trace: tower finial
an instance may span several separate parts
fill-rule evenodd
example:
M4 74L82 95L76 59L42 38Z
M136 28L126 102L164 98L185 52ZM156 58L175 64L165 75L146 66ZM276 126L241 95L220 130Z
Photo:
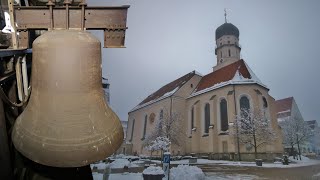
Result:
M224 12L225 19L225 23L227 23L227 11L225 7L224 10L225 14Z

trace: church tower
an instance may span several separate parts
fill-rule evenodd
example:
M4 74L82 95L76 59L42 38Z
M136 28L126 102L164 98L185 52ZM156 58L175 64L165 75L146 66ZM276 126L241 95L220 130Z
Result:
M239 31L237 27L232 24L227 22L226 15L225 13L225 23L220 26L216 29L215 36L216 43L215 54L217 58L217 64L214 68L213 66L213 71L214 71L234 62L239 60L240 58L240 54L241 48L239 44Z

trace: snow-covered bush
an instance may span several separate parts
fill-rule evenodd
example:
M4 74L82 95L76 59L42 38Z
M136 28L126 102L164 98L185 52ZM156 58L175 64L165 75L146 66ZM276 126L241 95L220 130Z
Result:
M151 166L150 166L144 170L143 173L143 174L154 175L160 175L164 174L164 172L161 167Z
M201 169L195 166L183 165L179 165L179 166L171 168L170 171L170 179L177 180L203 180L205 179L205 175Z

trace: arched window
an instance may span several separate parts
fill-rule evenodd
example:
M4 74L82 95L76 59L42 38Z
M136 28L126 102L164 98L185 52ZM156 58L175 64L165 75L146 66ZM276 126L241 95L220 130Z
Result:
M262 97L263 103L263 114L266 121L268 121L269 114L268 113L268 105L267 101L265 97Z
M229 57L231 57L231 52L229 48L228 51Z
M248 127L251 121L250 114L251 114L250 109L250 104L249 100L247 96L242 96L240 99L240 114L242 123L241 124L242 128L247 128L247 125Z
M268 108L268 104L266 98L264 97L262 97L263 101L263 107L264 109Z
M228 117L227 102L225 99L222 99L220 102L220 117L221 131L227 131L228 129Z
M130 141L132 141L133 137L134 127L135 123L135 119L133 119L132 122L131 130L131 134Z
M208 102L205 106L204 112L205 114L204 129L204 133L209 133L210 119L210 105Z
M143 134L141 139L143 140L144 139L146 134L147 120L148 116L146 115L145 115L144 122Z
M243 111L245 110L248 111L250 110L250 104L249 100L246 96L242 96L240 99L240 110Z

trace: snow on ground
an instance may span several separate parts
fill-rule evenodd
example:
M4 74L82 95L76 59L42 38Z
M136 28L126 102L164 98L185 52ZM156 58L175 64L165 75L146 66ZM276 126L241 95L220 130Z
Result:
M141 173L123 173L121 174L110 174L108 179L111 180L143 180L143 177ZM103 180L103 175L101 174L96 173L94 174L93 175L93 179L96 180Z
M94 164L90 164L91 169L93 169L95 167L98 169L102 169L100 170L106 169L106 168L109 164L99 161L101 162Z
M130 168L131 167L139 167L139 166L133 163L131 163L126 159L117 159L111 163L110 164L110 168L124 168L124 166L126 166Z
M211 173L206 173L207 177L206 176L206 180L212 179L217 180L224 180L228 179L237 180L251 180L262 179L262 178L255 175L238 174L234 173L236 174L229 174L213 172L209 172Z
M205 179L205 175L201 169L195 166L183 165L179 165L176 167L174 167L170 169L170 179L177 180L203 180Z
M277 167L278 168L285 168L296 167L312 165L316 164L320 164L320 161L318 160L313 160L306 157L302 158L302 161L298 160L294 160L290 159L292 157L288 158L293 162L288 165L283 165L283 164L278 162L278 163L263 162L263 163L262 167L269 168ZM258 167L255 162L250 162L240 161L242 162L236 161L216 160L201 159L197 159L197 163L192 163L195 164L202 164L200 165L207 164L215 164L219 165L236 166L246 166L250 167L254 166ZM189 160L187 159L183 159L185 160L171 161L170 164L189 164ZM161 163L161 161L153 160L151 161L154 163Z
M320 172L318 173L313 175L313 177L319 178L320 176Z
M91 169L93 169L95 167L98 169L103 170L107 168L108 167L112 168L110 169L119 168L124 168L124 166L126 166L130 168L133 167L139 167L138 163L131 163L126 159L116 159L111 163L106 163L101 161L95 164L90 164Z
M204 177L204 180L223 180L227 179L238 180L248 180L261 179L260 177L253 175L235 174L214 173L213 173L207 173L207 176ZM143 177L141 173L123 173L121 174L110 174L108 179L111 180L143 180ZM96 180L103 180L103 174L93 173L93 179ZM181 180L179 179L174 179L171 175L171 179L174 180ZM192 178L190 179L195 180L197 179L192 179ZM185 180L189 180L187 179L182 179Z
M94 172L93 174L92 172L93 179L96 180L103 180L103 174Z
M315 161L305 156L301 155L301 161L293 158L293 156L290 156L289 159L290 161L295 162L306 162ZM295 157L299 159L299 156Z

